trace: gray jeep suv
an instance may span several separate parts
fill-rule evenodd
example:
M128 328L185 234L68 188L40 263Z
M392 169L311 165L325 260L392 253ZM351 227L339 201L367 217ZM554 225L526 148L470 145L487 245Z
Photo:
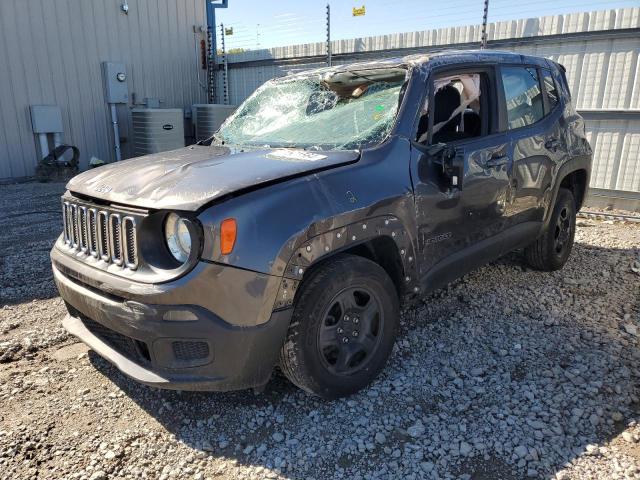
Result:
M208 141L186 148L110 164L73 177L62 199L65 229L51 252L55 280L69 311L63 326L127 375L146 384L166 388L221 391L265 386L276 365L297 386L327 399L347 395L365 387L381 371L394 346L401 308L481 265L520 247L531 266L545 271L562 268L573 244L576 211L581 208L589 180L592 156L581 117L575 112L562 66L547 59L486 50L442 53L353 64L298 73L269 81L248 98Z

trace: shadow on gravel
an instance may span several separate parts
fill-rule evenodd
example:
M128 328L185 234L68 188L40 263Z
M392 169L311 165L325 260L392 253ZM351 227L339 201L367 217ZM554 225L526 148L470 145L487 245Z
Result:
M467 276L426 299L424 305L405 312L396 351L383 374L366 392L334 402L324 402L299 391L278 373L264 392L204 393L162 391L135 384L94 353L89 356L95 367L179 440L207 457L235 459L239 464L280 471L283 476L293 478L354 477L354 472L379 473L386 479L412 472L415 478L437 478L448 473L457 478L486 479L550 478L580 455L604 455L601 450L625 428L626 421L640 413L638 402L638 338L623 332L624 317L640 315L640 299L627 297L640 280L624 266L638 254L638 249L603 248L577 243L572 258L563 271L545 274L531 270L514 254ZM408 427L421 423L417 434ZM598 268L598 275L584 273ZM619 285L612 289L613 278Z
M60 206L60 197L64 191L64 183L43 183L32 182L13 185L0 185L0 305L14 305L28 301L54 298L58 294L53 282L49 253L55 241L62 231L62 218Z

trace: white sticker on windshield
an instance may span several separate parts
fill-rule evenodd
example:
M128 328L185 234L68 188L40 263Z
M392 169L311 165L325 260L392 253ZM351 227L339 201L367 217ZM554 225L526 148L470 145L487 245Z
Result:
M326 158L326 155L325 155L299 150L278 149L266 154L266 158L292 161L318 161Z

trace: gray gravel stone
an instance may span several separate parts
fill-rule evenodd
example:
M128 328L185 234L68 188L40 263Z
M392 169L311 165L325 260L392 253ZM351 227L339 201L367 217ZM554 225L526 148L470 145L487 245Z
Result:
M460 445L459 450L460 454L464 456L468 456L473 450L473 447L467 443L463 441Z
M410 436L414 438L420 437L421 436L425 433L425 429L424 425L420 422L418 422L408 428L407 431Z
M0 472L13 480L56 477L73 479L130 478L344 479L437 478L602 478L638 480L640 422L636 406L640 401L640 339L626 330L623 325L640 325L640 299L637 294L638 276L629 267L640 253L640 226L590 220L576 231L576 243L568 264L559 272L538 272L527 267L515 253L476 271L425 298L423 303L402 312L398 339L385 369L371 387L347 399L325 402L301 392L276 373L264 394L171 392L148 388L129 380L96 354L76 349L77 344L60 326L65 310L53 284L48 252L60 229L59 197L64 185L25 184L0 186L0 358Z
M524 458L528 454L528 450L526 446L522 445L518 445L514 450L514 453L520 458Z

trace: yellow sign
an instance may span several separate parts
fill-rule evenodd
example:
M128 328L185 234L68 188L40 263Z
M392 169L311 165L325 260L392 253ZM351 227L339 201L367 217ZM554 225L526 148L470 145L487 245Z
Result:
M233 27L227 28L225 26L225 35L233 35Z
M359 8L355 7L352 8L352 15L355 17L360 16L364 16L366 13L365 5L363 5Z

